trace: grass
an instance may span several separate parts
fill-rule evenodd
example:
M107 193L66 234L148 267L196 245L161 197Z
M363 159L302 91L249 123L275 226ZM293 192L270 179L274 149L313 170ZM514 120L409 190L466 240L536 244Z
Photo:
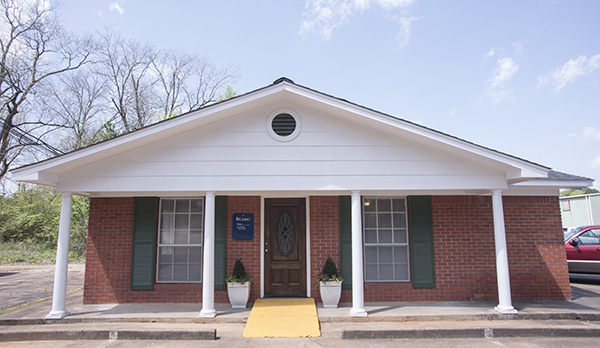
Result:
M56 247L50 247L45 245L22 242L0 242L0 264L29 263L33 264L37 263L48 264L53 264L56 260ZM85 263L85 251L82 252L78 250L69 250L69 262Z

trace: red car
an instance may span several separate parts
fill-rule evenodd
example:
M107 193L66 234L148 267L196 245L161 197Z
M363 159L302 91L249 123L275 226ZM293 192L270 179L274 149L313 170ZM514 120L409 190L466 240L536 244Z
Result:
M569 271L571 273L600 273L600 226L583 226L570 230L565 236L565 245Z

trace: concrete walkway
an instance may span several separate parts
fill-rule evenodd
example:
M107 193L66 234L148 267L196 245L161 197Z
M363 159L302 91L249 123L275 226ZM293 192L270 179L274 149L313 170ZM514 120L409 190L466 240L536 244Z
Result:
M493 310L494 303L484 302L369 303L366 307L369 314L368 318L354 318L349 316L350 304L343 304L337 309L317 307L323 337L353 339L378 338L456 338L525 337L600 337L600 302L596 297L592 304L582 304L577 301L526 301L513 303L519 311L518 315L500 315ZM61 320L44 320L45 315L51 310L50 300L0 316L0 341L79 339L205 339L212 340L218 337L231 336L241 337L250 310L231 310L229 305L217 303L218 316L214 319L198 318L201 304L146 304L82 305L82 292L77 292L68 296L67 309L71 311L71 315Z
M503 315L494 311L495 302L423 302L367 303L365 308L370 315L366 318L354 318L349 315L350 304L344 303L336 309L317 307L322 337L351 339L394 338L481 338L504 337L600 337L600 275L595 278L590 286L584 282L572 285L573 301L517 301L512 304L520 313L516 315ZM45 316L50 312L51 306L49 299L20 307L16 310L0 315L0 341L99 339L114 339L191 340L241 337L251 309L232 310L229 304L215 304L219 315L213 319L197 318L202 304L129 304L83 305L83 291L76 291L67 296L66 307L72 314L61 320L46 320Z

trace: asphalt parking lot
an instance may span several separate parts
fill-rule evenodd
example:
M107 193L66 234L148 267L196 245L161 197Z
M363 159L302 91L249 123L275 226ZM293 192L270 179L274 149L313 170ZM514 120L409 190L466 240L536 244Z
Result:
M37 301L41 301L52 297L55 264L17 264L15 265L0 265L0 313L4 310ZM85 268L85 264L69 264L69 269L67 279L67 292L83 289Z

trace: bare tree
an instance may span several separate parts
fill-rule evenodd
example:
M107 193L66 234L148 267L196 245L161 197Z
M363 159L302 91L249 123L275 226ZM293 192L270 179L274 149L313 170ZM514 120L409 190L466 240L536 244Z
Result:
M43 106L39 112L49 114L48 118L55 122L64 130L60 142L61 148L67 151L78 149L93 142L101 131L105 122L106 110L102 97L106 89L104 78L86 69L80 69L62 75L50 90L50 95L40 101Z
M194 110L215 102L226 92L227 88L238 76L237 70L231 66L227 68L218 68L211 62L204 58L198 58L194 67L194 71L193 75L184 88L187 106L187 111Z
M114 115L118 118L126 132L141 128L155 121L153 100L154 96L153 88L156 78L150 75L150 68L156 56L155 50L150 45L143 45L134 40L126 40L113 31L108 31L100 37L102 48L99 52L98 66L96 72L107 79L107 92L106 97L112 105Z
M219 69L205 57L183 53L177 54L172 51L166 51L161 53L153 63L153 67L158 78L159 89L157 93L160 103L161 118L167 118L196 109L217 101L226 91L228 84L237 78L237 71L231 67Z
M35 0L0 0L0 114L2 126L0 133L0 178L4 177L12 163L26 148L43 144L43 137L47 131L45 122L34 115L27 114L29 101L47 80L62 73L77 69L85 64L93 51L89 42L67 37L56 16L54 10L47 1Z

